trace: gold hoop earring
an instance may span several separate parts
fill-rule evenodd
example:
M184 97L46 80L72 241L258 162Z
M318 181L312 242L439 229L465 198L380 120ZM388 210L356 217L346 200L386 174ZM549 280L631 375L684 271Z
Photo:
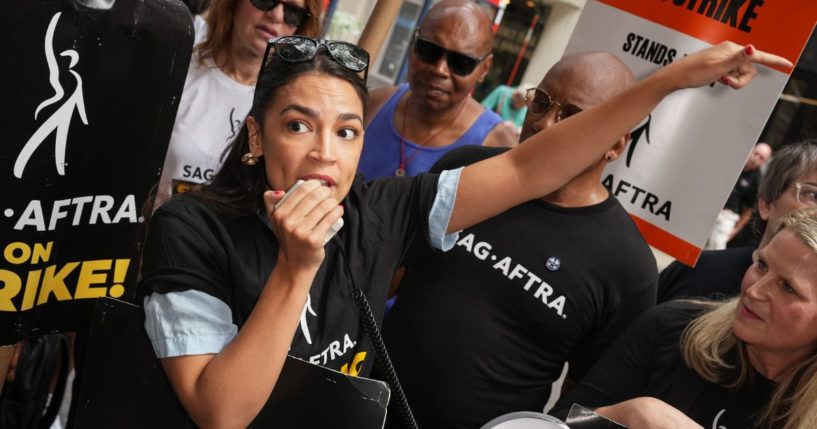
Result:
M258 163L258 159L252 152L248 152L241 157L241 161L243 165L248 166L252 166L257 164Z

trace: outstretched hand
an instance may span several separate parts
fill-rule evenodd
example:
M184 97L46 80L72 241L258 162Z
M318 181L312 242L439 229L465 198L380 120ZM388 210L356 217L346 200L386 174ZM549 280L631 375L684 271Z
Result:
M771 67L779 67L788 68L793 66L791 62L779 56L758 50L751 45L741 46L731 42L727 41L688 56L661 70L669 75L676 89L696 87L706 85L716 80L735 89L742 88L752 80L757 73L756 64L760 64Z
M658 399L650 397L638 397L610 406L597 408L595 411L600 415L633 429L703 429L701 426L672 406Z

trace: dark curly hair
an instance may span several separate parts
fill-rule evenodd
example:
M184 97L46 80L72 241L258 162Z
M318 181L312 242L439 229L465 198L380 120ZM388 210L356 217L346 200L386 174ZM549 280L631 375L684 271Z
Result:
M251 166L242 165L241 157L249 151L248 129L245 121L235 139L225 151L222 167L214 177L211 183L192 193L196 197L216 212L234 216L241 216L256 212L263 206L262 195L268 188L264 162ZM309 61L294 63L283 62L278 55L272 54L257 82L253 103L249 113L259 125L263 127L264 114L280 89L305 74L315 72L342 79L352 85L364 107L365 112L368 95L364 80L356 73L335 61L329 54L324 46L320 46L314 58Z

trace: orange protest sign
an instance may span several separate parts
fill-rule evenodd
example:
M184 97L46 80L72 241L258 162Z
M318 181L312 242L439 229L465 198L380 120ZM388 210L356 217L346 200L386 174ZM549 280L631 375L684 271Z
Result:
M599 0L600 2L712 44L727 40L740 44L752 44L759 49L782 56L793 62L797 60L815 25L814 17L817 13L817 1L809 0L771 1L757 0ZM792 70L779 70L789 74Z

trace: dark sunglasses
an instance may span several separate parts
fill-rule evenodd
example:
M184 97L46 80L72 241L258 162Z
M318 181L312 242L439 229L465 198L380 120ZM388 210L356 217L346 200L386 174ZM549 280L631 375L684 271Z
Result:
M314 58L320 46L324 46L331 57L339 64L350 70L357 72L364 72L363 79L366 83L368 73L369 55L363 48L347 42L339 41L313 39L303 36L286 36L275 39L271 39L268 43L262 61L261 71L259 71L259 79L263 72L272 47L280 59L289 63L296 63L309 61Z
M482 57L475 57L458 52L449 50L435 43L420 37L415 33L414 47L414 51L418 58L424 62L430 64L435 64L445 55L448 68L453 74L461 76L468 76L474 71L478 64L482 62L489 54Z
M549 112L554 106L558 108L556 115L557 122L581 112L583 109L573 104L563 104L555 101L548 93L541 89L537 88L530 88L526 90L525 101L529 112L536 115L543 115Z
M292 27L296 28L301 26L305 20L311 16L311 13L305 8L278 0L250 0L250 3L256 8L263 11L268 11L273 9L279 5L277 4L283 4L284 11L283 16L284 23Z

